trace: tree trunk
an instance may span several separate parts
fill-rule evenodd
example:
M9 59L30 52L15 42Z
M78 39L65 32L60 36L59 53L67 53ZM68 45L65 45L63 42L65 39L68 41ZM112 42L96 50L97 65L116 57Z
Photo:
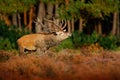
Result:
M4 20L6 25L11 26L11 22L9 18L7 17L9 16L4 14L2 15L3 19Z
M47 16L46 14L47 19L52 19L53 15L53 9L54 7L52 3L48 3L47 6Z
M65 0L67 6L69 4L69 0Z
M120 20L119 16L120 18L119 13L117 13L117 14L116 27L117 27L116 30L116 35L119 36L120 36Z
M67 20L68 27L68 31L70 34L71 30L71 21L69 20ZM66 6L69 4L69 0L65 0ZM67 7L66 8L67 10Z
M17 14L15 13L13 13L12 18L12 24L16 26L17 26Z
M99 21L98 24L98 33L101 34L102 34L102 28L101 21Z
M55 5L55 18L58 18L59 16L59 15L57 11L59 4L57 2Z
M41 2L39 3L38 12L38 16L37 14L38 18L42 21L40 22L43 22L43 18L45 18L45 7L43 2ZM36 25L35 27L35 31L36 33L40 33L44 30L41 29L43 28L42 25Z
M34 12L34 8L32 4L30 9L29 16L29 23L27 27L29 30L30 31L32 31L32 25Z
M18 14L18 25L20 29L22 28L21 23L21 17L19 13Z
M70 20L67 20L68 28L68 32L71 33L71 24Z
M117 35L120 39L120 18L119 20L120 17L118 12L117 23Z
M94 29L97 33L98 31L98 29L96 21L95 23Z
M46 18L49 19L53 19L53 9L54 7L52 3L48 3L47 6L47 13ZM52 24L46 21L44 23L45 27L44 25L44 31L47 32L52 32L50 31L54 29L53 28Z
M117 19L118 15L117 17L117 12L114 12L113 17L113 25L111 33L114 35L116 34L117 24Z
M74 19L71 20L71 27L72 25L71 29L72 28L71 30L73 33L74 29Z
M27 26L27 12L28 11L24 10L24 25Z
M83 20L80 16L79 23L79 31L82 32L83 30Z
M79 31L82 32L83 30L83 20L82 16L80 16L79 21ZM82 0L80 1L84 3L85 1L86 0Z

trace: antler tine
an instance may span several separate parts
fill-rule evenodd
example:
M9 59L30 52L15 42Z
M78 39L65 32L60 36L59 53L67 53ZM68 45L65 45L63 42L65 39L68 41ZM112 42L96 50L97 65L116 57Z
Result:
M61 30L59 26L59 23L58 25L55 18L54 17L52 22L52 20L47 20L49 19L44 18L45 21L52 23L56 26L57 26L57 29Z
M64 22L63 21L62 19L59 23L60 27L61 28Z
M46 18L43 19L46 21L52 23L54 23L54 21L46 19Z
M40 24L43 28L44 24L43 24L41 19L37 17L35 24L36 23L40 23Z
M37 20L36 18L37 22L40 22L40 20L37 16Z
M38 21L38 16L37 19L34 20L35 25Z
M67 23L65 19L65 23L63 27L61 28L64 29L67 25Z
M53 16L53 21L55 21L55 18Z
M58 30L63 30L66 26L67 24L65 19L65 21L63 20L59 21L59 19L57 22L57 19L53 18L53 20L51 20L44 18L45 21L49 22L54 24Z
M63 30L66 26L67 25L66 20L65 21L64 20L61 21L60 28ZM62 27L62 26L64 26ZM64 24L64 25L63 25Z
M39 22L41 26L44 26L44 24L43 24L41 19L39 18L37 18L38 24Z
M33 22L36 24L36 18Z
M66 26L67 24L65 19L65 21L63 20L60 21L55 23L55 18L53 22L55 26L58 26L56 27L60 29L58 30L63 30ZM57 24L56 25L56 23L57 23Z

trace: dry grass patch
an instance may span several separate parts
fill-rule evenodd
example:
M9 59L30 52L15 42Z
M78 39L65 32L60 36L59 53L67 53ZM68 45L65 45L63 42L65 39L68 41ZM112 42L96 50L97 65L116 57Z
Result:
M68 50L63 50L62 52L56 53L50 53L53 55L48 54L40 56L34 54L30 54L22 57L16 56L10 58L4 62L0 62L0 80L38 80L119 80L120 78L120 55L119 53L115 53L104 51L102 53L98 54L93 54L89 56L87 55L88 56L79 53L78 51L74 51L70 50L66 49Z

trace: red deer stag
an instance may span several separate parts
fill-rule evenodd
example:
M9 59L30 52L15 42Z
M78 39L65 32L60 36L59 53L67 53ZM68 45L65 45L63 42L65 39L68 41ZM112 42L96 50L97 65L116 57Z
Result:
M59 28L59 30L57 29L58 31L53 32L55 33L49 33L51 34L47 33L48 34L41 33L31 34L25 35L17 40L18 45L19 49L20 55L25 55L27 51L28 52L32 51L38 53L42 54L40 53L45 53L49 48L54 46L58 44L62 41L69 37L70 35L71 37L71 33L65 32L63 29L65 28L66 24L65 22L64 25L62 21L59 25L55 23L55 20L51 21L53 20L49 20L45 19L47 21L50 23L51 23L57 27ZM38 23L43 24L40 22L35 22ZM39 21L41 20L36 20Z

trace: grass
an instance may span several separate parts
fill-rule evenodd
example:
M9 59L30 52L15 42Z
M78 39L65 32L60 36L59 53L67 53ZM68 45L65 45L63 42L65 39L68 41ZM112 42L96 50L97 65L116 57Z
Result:
M4 51L0 51L0 55L4 55L3 54L9 57L10 58L6 59L5 60L0 62L0 80L39 80L119 80L120 78L120 58L120 54L119 53L113 54L113 52L105 51L100 52L102 53L96 54L86 55L82 54L77 50L66 49L59 52L57 54L55 53L48 52L48 54L40 56L34 54L30 54L26 56L21 57L14 55L12 55L12 53Z
M119 47L114 50L116 51L120 51L120 47Z

